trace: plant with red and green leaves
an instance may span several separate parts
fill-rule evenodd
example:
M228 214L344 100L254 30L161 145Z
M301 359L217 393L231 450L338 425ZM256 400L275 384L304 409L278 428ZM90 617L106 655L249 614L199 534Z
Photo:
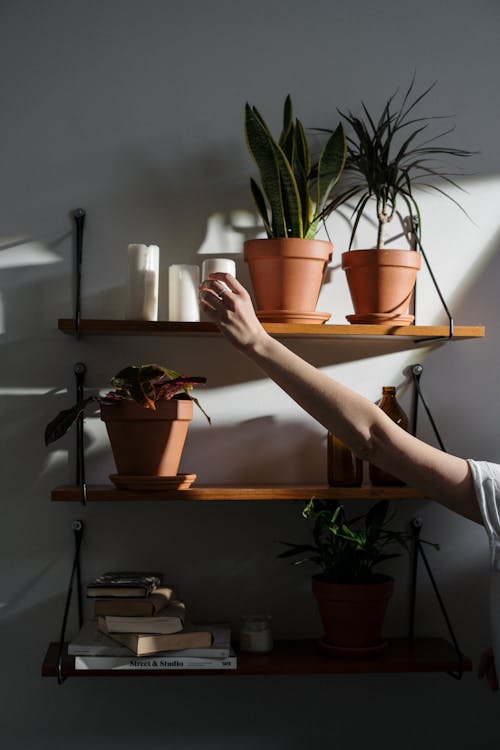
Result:
M155 364L144 365L130 365L119 371L111 380L112 390L104 396L89 396L79 401L70 408L62 411L47 425L45 432L45 444L48 445L63 436L71 426L91 403L104 404L111 404L123 401L132 401L144 408L154 410L159 402L172 399L191 399L202 412L210 424L210 418L203 409L197 399L189 393L195 385L206 384L206 377L182 375L171 369Z

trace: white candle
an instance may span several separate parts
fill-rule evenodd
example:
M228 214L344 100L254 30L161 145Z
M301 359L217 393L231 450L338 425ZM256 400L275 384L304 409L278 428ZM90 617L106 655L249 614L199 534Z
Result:
M127 301L127 318L130 319L154 321L158 319L159 255L159 248L156 244L148 246L140 243L133 243L128 245L128 278Z
M209 259L205 259L202 264L202 280L208 279L210 273L223 272L236 276L236 270L235 261L227 258L211 258Z
M200 270L198 266L185 264L177 264L169 266L169 297L168 302L169 320L176 321L199 321L200 319L198 296L198 288L200 280Z

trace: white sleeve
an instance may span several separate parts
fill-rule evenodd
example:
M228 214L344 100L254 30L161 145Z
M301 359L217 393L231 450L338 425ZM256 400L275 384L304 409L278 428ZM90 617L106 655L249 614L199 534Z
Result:
M500 465L482 461L468 460L473 477L475 493L490 542L490 571L489 575L490 583L489 587L490 593L490 618L491 638L497 674L500 678L500 519L499 515L500 499Z
M494 558L496 553L499 558L498 550L500 543L500 465L491 463L484 461L476 461L469 458L468 462L471 469L476 497L490 542L490 547L492 551L492 567L496 567Z

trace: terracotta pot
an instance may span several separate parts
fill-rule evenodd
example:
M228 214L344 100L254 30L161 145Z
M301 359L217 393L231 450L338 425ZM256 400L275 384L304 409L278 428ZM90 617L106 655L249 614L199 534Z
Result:
M105 422L118 474L132 476L176 476L189 425L193 415L193 401L185 399L172 399L157 404L156 410L146 409L132 402L126 401L101 405L101 419Z
M382 323L393 322L398 325L409 325L415 318L409 311L417 273L421 265L421 254L413 250L371 249L350 251L342 254L342 267L345 271L355 314L346 316L349 323Z
M382 642L382 628L388 603L393 593L395 583L391 577L381 575L379 581L367 584L337 584L323 581L319 575L312 578L312 589L316 598L325 634L324 641L327 645L344 649L367 649L379 646Z
M285 312L298 313L314 313L317 303L326 267L332 256L332 243L323 240L292 238L282 239L265 239L249 240L244 243L244 258L249 267L255 298L257 311L266 315L265 319L269 321L273 319L272 312L277 311L276 319L279 323L286 319ZM320 320L311 319L311 322L324 322L324 317Z

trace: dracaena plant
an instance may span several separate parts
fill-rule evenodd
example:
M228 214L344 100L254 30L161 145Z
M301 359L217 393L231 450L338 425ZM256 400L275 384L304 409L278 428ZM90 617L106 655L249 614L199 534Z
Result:
M248 149L259 170L261 187L254 179L250 179L251 191L257 208L269 238L284 238L288 237L312 239L316 236L328 199L342 172L346 157L346 140L341 123L328 138L321 152L315 172L311 169L311 151L303 125L298 119L294 119L291 97L287 96L284 106L283 125L279 140L275 140L259 111L247 103L245 109L245 133Z
M314 544L301 544L281 542L289 548L277 556L283 558L299 557L292 564L297 565L310 562L320 567L322 580L334 583L347 584L360 584L374 582L381 577L377 569L382 562L401 556L401 552L390 551L398 547L407 550L411 536L407 532L390 529L394 514L389 514L389 504L387 500L381 500L371 507L367 513L348 519L343 506L335 501L322 501L312 498L303 511L303 516L311 521Z
M449 134L454 128L447 129L426 139L424 133L433 120L447 119L442 117L416 116L415 110L422 100L434 87L434 83L418 95L413 96L415 76L403 97L399 106L395 103L397 91L387 100L378 119L362 104L363 115L338 112L350 128L347 138L347 156L344 171L345 183L324 209L325 217L344 203L357 198L352 217L353 222L349 248L350 250L361 218L374 202L377 222L376 248L383 248L387 225L392 221L400 204L411 218L415 217L419 234L421 227L421 213L414 191L415 187L429 188L448 198L463 211L459 203L442 187L436 181L461 189L453 178L456 174L449 173L443 166L442 159L471 156L474 152L442 144L441 139Z
M202 412L210 424L210 419L199 403L198 399L191 395L190 391L195 385L207 383L205 377L181 375L175 371L156 364L130 365L118 372L111 380L112 389L104 396L90 396L81 400L71 407L60 412L47 426L45 432L45 440L46 446L62 437L90 404L95 403L99 405L103 403L112 405L121 401L132 401L146 409L155 410L159 402L176 398L188 398L194 402Z

